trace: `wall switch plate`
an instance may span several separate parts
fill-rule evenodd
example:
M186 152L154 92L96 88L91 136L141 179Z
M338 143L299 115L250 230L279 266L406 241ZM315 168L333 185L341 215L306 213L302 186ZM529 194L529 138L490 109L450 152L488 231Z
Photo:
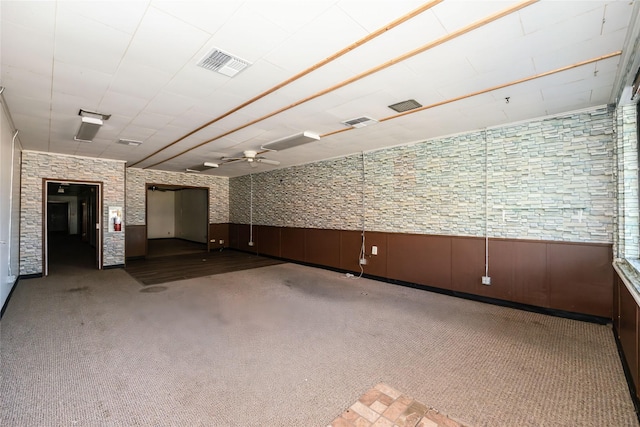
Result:
M482 284L485 285L491 285L491 278L488 276L482 276Z
M224 244L224 240L221 239L219 242L219 244L222 244L220 245Z
M372 246L371 250L371 254L373 255L377 255L378 254L378 250L377 246Z
M361 265L365 265L367 264L367 260L366 258L362 258L359 260L359 264Z
M215 243L215 239L211 239L210 242L211 243Z

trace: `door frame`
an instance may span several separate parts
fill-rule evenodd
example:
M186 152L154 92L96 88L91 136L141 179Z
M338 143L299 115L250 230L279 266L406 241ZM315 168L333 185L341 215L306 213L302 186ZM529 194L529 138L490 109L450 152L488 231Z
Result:
M152 182L145 182L145 233L144 237L145 241L145 258L148 254L148 219L149 215L148 196L148 192L152 186L165 187L169 187L176 190L187 189L191 189L206 190L206 238L207 252L211 251L210 232L210 191L211 191L210 187L194 186L179 184L156 183Z
M96 188L96 216L97 222L95 226L96 234L96 265L99 270L103 269L103 235L104 231L103 222L103 193L102 189L103 183L99 181L89 181L67 180L44 178L42 180L43 203L42 228L42 244L43 276L48 276L48 223L48 214L47 210L48 202L48 193L47 189L49 183L76 185L84 185Z

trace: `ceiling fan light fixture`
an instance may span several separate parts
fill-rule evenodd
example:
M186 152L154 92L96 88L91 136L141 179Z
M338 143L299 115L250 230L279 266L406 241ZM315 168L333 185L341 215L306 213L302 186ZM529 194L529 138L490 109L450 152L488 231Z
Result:
M320 136L316 133L309 131L305 131L262 145L261 148L262 149L273 151L280 151L320 140Z

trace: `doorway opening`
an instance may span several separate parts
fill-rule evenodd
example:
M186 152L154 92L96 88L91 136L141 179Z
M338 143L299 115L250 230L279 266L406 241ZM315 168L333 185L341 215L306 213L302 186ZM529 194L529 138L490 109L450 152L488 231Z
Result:
M147 184L146 204L147 258L169 256L209 251L209 187L194 187L160 184Z
M52 273L67 272L71 270L102 269L102 243L101 222L102 212L100 183L50 180L44 180L43 257L43 271L45 276Z

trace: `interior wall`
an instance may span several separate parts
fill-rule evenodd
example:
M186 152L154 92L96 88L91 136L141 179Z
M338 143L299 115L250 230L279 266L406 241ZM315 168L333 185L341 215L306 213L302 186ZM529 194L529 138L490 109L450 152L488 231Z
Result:
M43 223L43 178L58 181L102 182L102 250L104 267L123 265L125 257L125 232L108 232L108 207L113 206L124 207L125 181L124 162L120 161L47 153L28 150L23 150L22 155L20 237L20 275L43 274ZM126 208L123 214L123 226L127 220Z
M209 223L207 216L207 191L204 189L186 188L176 192L176 237L191 241L203 243L207 243Z
M568 113L552 117L371 152L347 157L252 175L254 192L261 195L253 198L253 220L255 224L274 226L357 230L363 228L372 231L443 235L525 239L612 244L613 240L615 210L614 147L614 114L606 106ZM230 223L249 223L250 175L230 179Z
M150 183L191 187L204 187L209 188L209 222L214 223L229 223L229 179L225 177L219 177L202 174L195 174L132 168L126 168L126 209L129 213L128 220L128 225L135 226L144 226L146 215L145 201L146 191L146 184Z
M19 227L20 203L20 168L22 148L20 144L19 134L14 141L14 130L4 98L0 94L0 118L1 122L0 129L0 307L4 307L7 299L17 280L19 272Z
M175 230L176 219L175 214L175 192L171 191L147 190L147 207L151 213L147 219L147 236L149 239L166 238L171 238L176 237Z

